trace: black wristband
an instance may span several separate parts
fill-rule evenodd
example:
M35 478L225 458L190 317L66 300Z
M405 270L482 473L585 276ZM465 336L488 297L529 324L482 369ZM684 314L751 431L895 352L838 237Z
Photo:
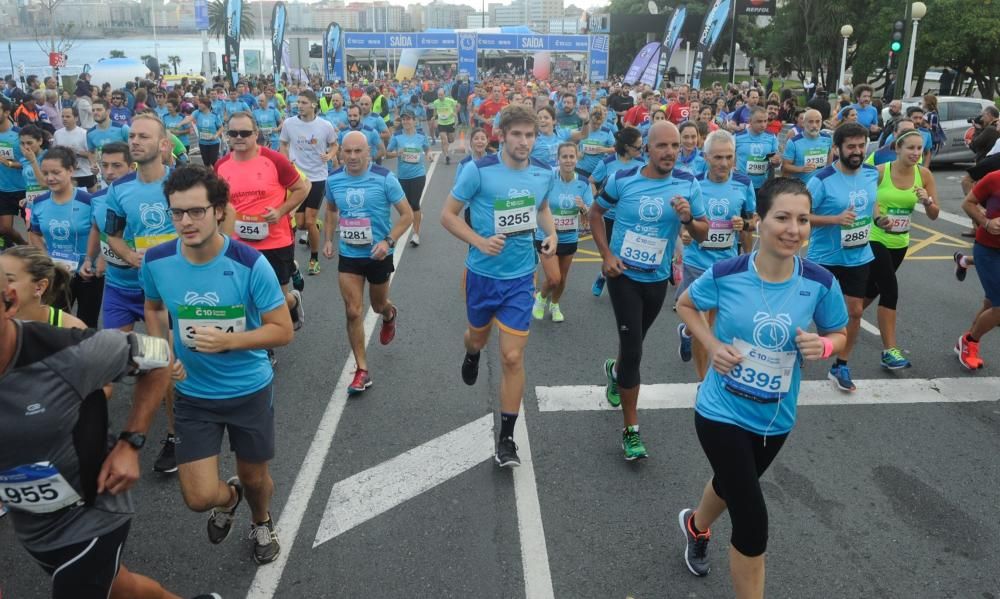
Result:
M686 225L684 226L691 224L693 221L693 217L686 221L680 220L681 224Z

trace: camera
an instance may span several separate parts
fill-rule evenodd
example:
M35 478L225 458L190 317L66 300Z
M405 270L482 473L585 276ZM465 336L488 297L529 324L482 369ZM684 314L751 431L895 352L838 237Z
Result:
M971 124L981 127L983 126L983 124L982 115L977 115L979 116L968 118L967 121L970 125Z

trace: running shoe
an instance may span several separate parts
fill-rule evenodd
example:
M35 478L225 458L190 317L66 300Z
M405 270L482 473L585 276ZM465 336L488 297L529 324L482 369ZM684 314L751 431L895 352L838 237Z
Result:
M686 543L684 555L685 563L690 572L696 576L703 577L710 573L711 568L707 558L707 547L711 536L710 531L695 533L693 527L694 510L688 508L681 510L678 516L679 525L685 537Z
M516 467L521 465L520 459L517 453L517 446L511 437L506 437L498 440L495 456L495 461L499 467Z
M962 283L965 279L967 274L967 267L962 265L962 260L965 256L960 252L956 251L953 255L953 259L956 263L955 272L955 276L958 281Z
M308 275L312 276L320 274L321 268L320 263L318 259L310 259L308 267Z
M647 458L648 454L638 431L628 427L623 431L622 444L622 448L624 452L624 460L631 461Z
M228 509L217 508L213 509L208 520L207 529L209 541L213 544L219 544L227 538L231 531L235 513L243 498L243 489L238 477L234 476L227 481L228 485L233 487L236 491L237 499L232 508Z
M270 563L276 559L280 552L280 547L270 514L268 514L268 521L259 524L255 523L251 525L249 536L253 541L253 559L259 565Z
M450 155L446 155L446 165L450 165L451 163L451 159Z
M895 347L881 352L881 366L886 369L893 370L903 369L911 367L910 361L905 357L900 349Z
M688 334L684 323L679 323L677 327L677 331L679 338L678 355L683 362L689 362L692 358L692 337Z
M958 339L954 349L962 366L971 371L977 370L984 367L984 363L979 354L979 342L970 340L967 332Z
M307 245L308 243L308 234L306 231L302 231L299 235L298 239L298 243L301 245Z
M301 293L304 289L304 278L303 278L297 261L293 261L293 271L291 274L291 279L293 288Z
M465 357L462 364L461 371L463 382L467 385L471 386L475 384L478 378L480 354L481 353L477 352L473 354L466 353Z
M165 440L160 442L163 446L154 463L153 470L159 473L173 473L177 471L177 466L175 454L175 446L176 444L174 435L168 435Z
M828 379L832 381L837 389L844 392L853 392L857 389L851 378L849 369L847 365L841 365L839 366L835 364L828 373Z
M595 280L592 286L592 292L595 297L600 297L604 289L606 283L606 279L603 275L599 274Z
M305 314L300 291L294 288L290 293L295 299L295 304L292 311L294 316L293 321L293 327L296 331L303 328L305 320Z
M396 326L398 314L397 308L393 305L393 313L391 319L387 320L383 317L380 331L379 340L382 345L387 345L394 339L396 332Z
M359 394L363 392L368 388L372 386L372 380L367 370L365 370L358 368L355 373L354 377L347 390L349 396Z
M535 294L532 312L533 319L540 320L544 318L547 301L542 296L540 292Z
M609 404L613 407L619 407L621 401L618 389L618 385L614 374L616 363L616 359L607 359L604 366L608 383L606 387L606 398Z
M559 304L555 303L550 303L549 309L551 316L553 322L558 323L564 322L565 318L560 308Z
M420 244L420 239L419 234L414 233L411 237L410 242L411 246L414 247L418 247Z
M222 599L221 595L217 593L209 593L207 594L202 594L195 597L192 599Z

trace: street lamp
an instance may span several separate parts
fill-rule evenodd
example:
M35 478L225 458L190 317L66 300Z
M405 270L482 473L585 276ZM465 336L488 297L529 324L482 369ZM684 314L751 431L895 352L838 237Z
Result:
M913 73L913 67L918 26L919 20L923 18L927 12L927 8L924 3L918 1L911 4L911 17L913 21L911 40L904 83L904 97L909 97L911 92L911 84Z
M848 45L848 41L854 30L851 25L848 24L841 27L840 33L843 38L842 58L841 63L838 90L846 85L846 62Z

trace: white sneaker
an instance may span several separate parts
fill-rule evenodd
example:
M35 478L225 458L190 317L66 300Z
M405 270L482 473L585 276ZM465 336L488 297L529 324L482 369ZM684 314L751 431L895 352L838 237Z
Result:
M413 247L416 247L420 245L420 239L419 234L413 234L411 237L410 242Z

